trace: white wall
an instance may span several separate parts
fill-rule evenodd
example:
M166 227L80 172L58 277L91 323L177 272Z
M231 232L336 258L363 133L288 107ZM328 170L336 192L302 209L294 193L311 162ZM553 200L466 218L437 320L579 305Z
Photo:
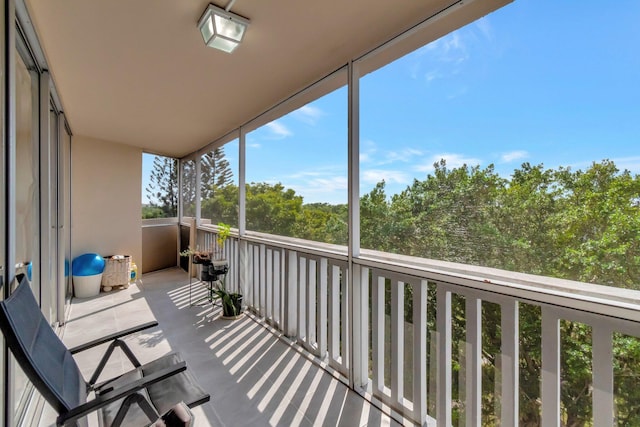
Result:
M142 150L131 146L74 135L72 141L72 215L71 219L72 245L72 257L89 252L95 252L103 256L119 254L130 255L142 272L142 233L141 206Z

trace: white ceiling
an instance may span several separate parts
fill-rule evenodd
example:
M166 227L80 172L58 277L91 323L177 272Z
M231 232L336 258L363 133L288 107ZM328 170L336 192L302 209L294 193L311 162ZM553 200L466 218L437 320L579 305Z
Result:
M196 24L209 1L203 0L25 0L64 109L74 134L133 145L150 152L181 157L198 149L245 123L310 84L448 6L453 0L237 0L230 11L251 19L251 23L242 45L231 55L205 47ZM371 62L370 67L377 67L394 59L505 4L511 0L475 0L431 26L401 41ZM228 3L217 3L224 8Z

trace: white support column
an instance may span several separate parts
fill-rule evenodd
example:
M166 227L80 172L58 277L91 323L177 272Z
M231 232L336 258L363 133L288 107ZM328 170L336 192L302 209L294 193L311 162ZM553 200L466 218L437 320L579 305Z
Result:
M519 315L518 302L515 300L501 304L502 353L501 351L502 366L501 425L505 427L517 427L519 418Z
M452 338L451 315L451 293L438 284L437 293L437 312L436 316L437 330L437 388L436 392L437 400L437 426L448 426L452 426L452 408L451 404L452 390L451 346Z
M181 159L177 159L176 165L177 169L178 200L177 212L179 225L183 221L184 211L183 203L184 195L184 161ZM178 233L178 253L180 250L180 238Z
M196 155L194 159L195 167L195 220L195 224L197 228L202 224L201 215L201 175L202 171L201 156Z
M481 300L468 296L465 303L466 319L466 376L466 427L473 427L481 425L481 408L482 386L482 331Z
M353 263L353 259L360 255L360 215L359 178L359 76L358 64L349 61L348 68L348 199L349 220L348 245L349 291L350 311L352 315L350 319L343 318L343 322L348 319L352 329L347 341L342 341L350 355L349 372L350 386L355 389L359 389L366 380L366 363L363 368L361 361L363 357L362 351L366 351L367 347L361 345L362 338L367 336L367 323L362 321L362 306L369 303L358 299L363 298L361 268Z
M285 269L285 291L285 316L283 320L285 334L289 337L295 337L297 334L297 312L298 298L297 291L298 261L296 252L287 250L284 255Z
M413 284L413 381L413 416L420 426L426 426L427 416L427 389L426 385L427 377L427 312L427 292L428 284L427 280L423 280Z
M401 407L403 402L404 392L404 301L404 283L396 280L392 280L391 285L391 346L392 350L391 359L391 397L393 405L397 407Z
M359 164L360 153L359 146L359 71L357 63L350 62L348 68L348 164L348 183L349 233L348 240L350 257L358 257L360 254L360 225Z
M385 321L385 308L384 304L385 292L385 278L376 274L373 275L372 282L372 365L373 395L381 394L384 388L384 357Z
M243 127L240 127L239 132L238 174L238 221L239 237L242 238L246 235L246 158L246 142L245 131Z
M321 359L324 359L327 353L327 307L328 303L327 284L328 280L327 276L328 272L328 263L327 258L323 257L319 261L319 279L317 299L317 321L319 322L318 329L318 335L316 338L318 349L318 354Z
M560 333L559 319L554 310L542 306L541 344L542 370L541 399L542 399L541 411L542 425L552 427L560 427L561 404L561 392L560 387L561 377L560 362L561 364Z
M595 325L592 332L593 346L593 359L592 363L593 375L593 406L594 426L603 427L613 427L614 423L614 404L613 381L613 354L612 341L613 337L610 329L603 325Z

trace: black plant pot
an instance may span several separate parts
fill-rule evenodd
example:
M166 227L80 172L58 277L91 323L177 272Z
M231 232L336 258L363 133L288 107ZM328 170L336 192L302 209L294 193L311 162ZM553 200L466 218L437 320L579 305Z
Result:
M208 254L193 254L193 256L192 260L194 264L207 264L211 262L211 256Z
M233 317L237 316L241 314L242 308L242 294L233 293L228 295L231 303L230 305L229 302L226 298L222 298L222 308L224 317Z
M201 279L202 281L211 282L216 281L219 279L218 274L212 274L209 269L204 268L201 273Z

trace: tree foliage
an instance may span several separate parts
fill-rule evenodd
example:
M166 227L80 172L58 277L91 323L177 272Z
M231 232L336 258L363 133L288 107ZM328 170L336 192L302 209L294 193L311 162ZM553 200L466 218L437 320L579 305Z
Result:
M146 189L147 195L151 203L147 210L143 209L143 218L173 217L177 216L178 199L177 160L172 158L160 156L155 156L153 162L153 167L151 172L150 181Z

